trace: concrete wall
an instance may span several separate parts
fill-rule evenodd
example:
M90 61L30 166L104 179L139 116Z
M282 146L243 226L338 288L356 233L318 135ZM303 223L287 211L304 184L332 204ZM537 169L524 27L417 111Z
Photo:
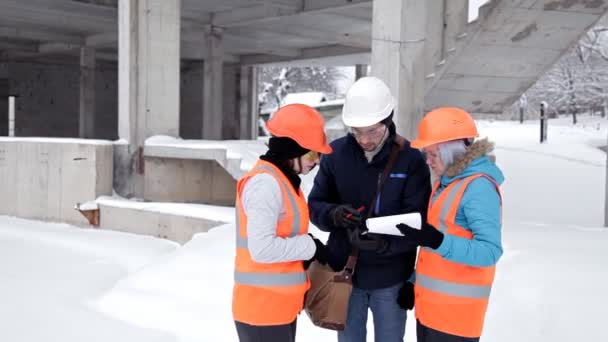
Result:
M195 63L182 66L181 83L180 122L180 136L185 139L200 139L202 135L202 123L203 67L202 63ZM224 65L223 80L223 89L224 93L223 102L223 110L224 114L222 122L222 129L223 139L237 139L239 132L239 109L237 99L239 87L237 76L237 65Z
M99 204L100 212L100 228L138 234L155 236L156 237L172 240L182 244L190 240L195 233L205 232L224 223L192 217L188 217L135 209L111 206Z
M15 135L20 136L71 137L78 137L79 103L79 65L19 63L7 63L6 72L9 83L10 93L17 96L15 114ZM117 68L110 63L98 63L96 70L96 138L109 139L117 139Z
M149 157L145 157L145 184L144 199L148 201L200 203L229 206L233 206L235 202L236 180L222 167L216 161L210 160L178 159Z
M66 222L83 225L87 223L86 219L73 208L75 204L93 200L100 196L112 194L112 174L113 164L111 143L98 141L51 139L0 138L0 214L25 218Z
M4 76L8 81L8 93L18 95L16 102L16 136L68 137L78 137L79 103L79 66L75 64L71 65L24 63L11 62L0 66L0 87ZM98 61L96 68L96 105L95 138L113 140L118 139L118 72L115 64ZM202 126L202 102L203 88L202 63L195 63L182 67L181 79L180 126L180 136L185 139L200 139ZM239 130L237 65L230 64L224 67L223 79L224 97L223 101L224 115L222 126L224 139L237 139ZM0 135L4 135L2 114L5 107L0 97Z

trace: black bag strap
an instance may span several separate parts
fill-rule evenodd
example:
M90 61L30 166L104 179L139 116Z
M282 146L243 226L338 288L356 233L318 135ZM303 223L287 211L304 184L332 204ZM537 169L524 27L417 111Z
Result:
M377 199L381 192L400 151L404 148L406 140L401 135L396 135L394 140L394 144L391 150L388 161L379 179L377 188L374 196L370 204L367 217L370 218L373 212ZM344 271L350 273L351 276L354 272L357 261L359 251L357 247L353 247L345 265Z

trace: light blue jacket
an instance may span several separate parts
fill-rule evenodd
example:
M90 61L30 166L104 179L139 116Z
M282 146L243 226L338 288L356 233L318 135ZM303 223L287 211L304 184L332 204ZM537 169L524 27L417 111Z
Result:
M501 205L500 198L493 183L485 177L481 177L474 180L469 184L462 197L456 216L456 224L471 231L474 235L472 240L445 234L443 242L436 251L438 253L448 260L472 266L485 267L495 265L502 255L501 230ZM440 180L441 184L431 201L435 201L437 197L449 184L458 179L481 173L486 175L495 180L497 184L502 184L504 177L500 169L485 155L474 160L458 175L451 178L442 175Z

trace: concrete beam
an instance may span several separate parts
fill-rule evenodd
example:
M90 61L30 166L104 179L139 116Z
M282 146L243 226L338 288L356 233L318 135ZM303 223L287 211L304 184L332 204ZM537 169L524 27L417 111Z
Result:
M257 23L261 23L283 19L291 16L303 14L314 14L328 12L336 12L340 10L364 6L371 6L372 0L302 0L302 7L291 7L255 6L239 8L229 11L225 11L214 13L212 20L212 24L226 28L240 26L246 26Z
M38 46L38 52L42 54L46 54L61 53L65 52L74 51L79 49L83 46L80 44L76 44L64 43L53 42L49 43L43 43Z
M109 29L116 25L116 10L108 7L94 7L71 1L57 0L30 0L26 1L16 0L2 0L0 3L0 12L7 21L31 22L32 18L37 18L37 24L52 26L57 26L57 23L64 23L72 27L79 26L90 28L94 27L100 29Z
M31 53L38 53L38 45L33 43L24 43L10 42L0 41L0 50L9 51L15 51Z
M205 60L211 58L206 48L203 44L207 44L204 42L195 44L191 42L181 43L181 59L190 60ZM236 63L240 62L240 58L237 56L232 54L224 53L223 58L225 63Z
M255 32L256 36L261 35L269 36L269 40L276 42L278 36L285 38L287 36L318 41L324 44L330 43L353 47L364 48L370 49L371 45L371 37L358 34L354 34L323 31L318 29L299 26L283 25L272 31L261 30L256 28L253 32ZM234 29L229 29L229 31L235 33ZM238 29L237 33L245 29L244 29Z
M240 61L244 65L250 65L265 64L303 60L315 59L329 57L364 54L369 53L369 49L357 48L339 45L331 45L322 47L301 49L302 51L299 56L293 57L291 58L275 56L263 54L247 55L241 56Z
M118 32L106 32L108 33L103 33L91 35L86 37L85 42L86 46L97 47L95 48L106 47L117 46L118 36Z
M232 34L222 31L223 49L226 51L244 52L253 51L262 51L267 54L280 56L293 57L300 55L300 49L287 48L278 44L277 43L277 37L273 40L265 40L259 39L259 36L249 36ZM207 36L204 31L210 28L193 28L182 30L182 40L189 42L194 42L203 46L208 46Z
M0 26L0 37L4 38L25 40L40 41L48 41L61 42L75 44L83 44L84 40L82 37L75 35L62 34L39 30L5 26Z

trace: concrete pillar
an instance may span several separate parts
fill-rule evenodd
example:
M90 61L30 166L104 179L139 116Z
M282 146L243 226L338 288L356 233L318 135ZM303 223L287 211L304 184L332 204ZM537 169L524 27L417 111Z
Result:
M9 88L8 79L0 79L0 136L9 136L9 120L10 122L9 113Z
M15 96L11 96L9 97L8 108L8 136L10 137L14 137L15 135L15 118L16 106L15 102L16 98Z
M446 0L432 0L430 1L426 1L427 5L426 13L427 13L425 40L425 76L429 76L435 73L437 66L444 57L443 51L444 27L444 7Z
M115 152L115 189L123 196L143 196L143 148L146 138L155 135L165 135L177 137L179 133L180 51L180 22L181 0L119 0L119 120L118 126L119 138L127 144L117 145Z
M414 137L418 123L423 115L423 106L425 91L425 66L424 59L425 45L426 11L427 1L411 0L374 0L373 6L371 74L384 80L390 88L397 101L394 119L399 133L410 139Z
M468 21L468 16L469 0L444 0L445 6L445 15L444 48L443 46L444 56L449 56L449 54L455 51L457 42L464 32L465 32Z
M95 93L95 70L96 62L95 49L90 47L84 47L80 49L80 82L79 111L79 138L95 138L95 110L96 104Z
M606 146L607 163L606 164L605 183L605 207L604 226L608 228L608 143Z
M357 64L355 67L355 80L357 80L363 77L367 76L368 70L368 65L364 64Z
M223 48L222 29L218 27L209 26L205 33L206 48L208 55L204 61L203 84L203 106L202 139L218 140L222 138L223 125L222 127L223 108L222 104L223 98Z
M240 87L239 98L239 139L256 139L258 135L258 130L257 126L258 122L257 79L257 68L253 66L240 66L240 78L239 83Z

